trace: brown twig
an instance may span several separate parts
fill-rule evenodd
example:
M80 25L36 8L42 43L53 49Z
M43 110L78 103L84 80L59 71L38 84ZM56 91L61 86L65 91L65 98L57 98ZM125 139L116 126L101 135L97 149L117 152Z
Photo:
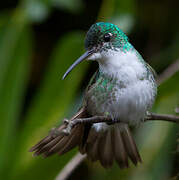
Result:
M75 119L72 121L65 120L65 123L67 123L67 127L66 128L63 132L67 135L71 133L71 129L75 126L79 124L94 123L99 123L104 122L110 124L117 123L121 122L119 118L119 120L115 120L115 121L110 118L111 117L101 116L92 116L94 117L85 118ZM166 121L170 122L179 123L179 116L164 114L148 113L145 119L144 120L145 122L155 120L159 120Z
M83 162L86 157L86 155L82 155L79 153L77 153L70 161L61 171L59 175L54 179L57 180L66 180L77 167Z
M158 76L157 80L157 84L159 85L168 79L178 71L179 71L179 60L177 60L167 68Z
M148 115L145 119L145 121L158 120L166 121L170 122L179 123L179 116L165 114L161 114L152 113L148 114Z
M92 123L99 123L104 122L110 124L121 122L120 120L116 120L115 123L111 118L104 116L96 116L87 118L76 119L72 121L68 121L66 118L64 122L67 123L67 126L65 130L65 134L70 134L72 128L75 126L79 124ZM79 152L77 155L73 157L71 161L65 166L55 180L66 180L75 169L77 167L81 164L86 157L86 155L81 155ZM158 120L171 122L175 123L179 123L179 116L164 114L148 113L145 119L144 120L145 122L149 121Z

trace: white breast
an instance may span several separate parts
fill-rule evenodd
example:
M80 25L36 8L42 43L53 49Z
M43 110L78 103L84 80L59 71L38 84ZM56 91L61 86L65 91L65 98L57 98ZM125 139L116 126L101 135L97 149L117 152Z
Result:
M144 65L138 58L134 51L124 53L122 52L107 52L103 55L101 55L102 58L97 60L99 64L100 71L116 78L117 78L118 82L125 84L125 88L119 89L116 93L117 100L109 107L101 107L107 110L114 119L119 117L123 121L132 124L138 124L145 116L148 109L152 106L155 96L155 90L151 81L146 78L147 71ZM97 125L94 126L101 126L101 124Z
M140 78L146 73L146 70L143 63L141 62L135 52L135 51L124 52L120 51L109 51L102 54L101 59L98 60L100 70L110 75L118 77L119 80L122 80L131 83L129 82L137 80Z

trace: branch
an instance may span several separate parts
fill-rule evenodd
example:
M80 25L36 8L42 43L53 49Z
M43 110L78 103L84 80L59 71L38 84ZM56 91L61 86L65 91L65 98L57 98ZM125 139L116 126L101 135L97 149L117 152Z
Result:
M92 123L99 123L104 122L108 124L112 124L121 122L120 120L116 120L115 123L111 118L104 116L92 116L94 117L84 118L75 119L72 121L70 121L66 119L63 122L67 124L67 126L63 132L67 135L68 135L71 133L71 129L75 126L79 124ZM55 180L66 180L77 167L83 162L86 157L86 155L81 155L79 152L77 155L73 157L71 161L65 166L56 178ZM151 121L155 120L154 121L158 120L171 122L175 123L179 123L179 116L164 114L148 113L145 119L144 118L144 122Z
M66 122L67 126L63 131L66 135L69 135L71 133L71 129L75 126L79 124L94 123L99 123L104 122L108 124L112 124L121 122L120 119L116 120L115 121L110 118L111 117L101 116L92 116L94 117L84 118L75 119L72 121L68 121L70 120L65 119L65 124ZM179 123L179 116L164 114L148 113L145 119L144 118L144 122L156 120L166 121L170 122Z
M86 157L86 155L82 155L79 153L77 153L64 168L60 172L55 179L56 180L66 180L77 167L83 162Z
M158 76L157 80L157 84L159 85L168 79L178 71L179 71L179 60L176 60L175 62L168 67Z
M150 114L149 113L145 119L145 121L158 120L166 121L170 122L179 123L179 116L165 114L161 114L151 113Z

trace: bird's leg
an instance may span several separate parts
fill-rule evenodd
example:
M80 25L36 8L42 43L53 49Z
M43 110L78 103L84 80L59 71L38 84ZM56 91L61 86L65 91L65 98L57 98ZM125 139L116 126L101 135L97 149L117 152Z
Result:
M65 118L64 123L68 124L67 125L67 126L64 130L63 128L63 132L65 135L69 135L71 132L72 128L78 124L81 124L92 123L90 124L104 122L108 123L112 123L112 121L109 117L103 116L92 116L94 117L84 118L78 118L71 121L72 120L66 120Z
M64 133L66 136L67 132L66 134L65 131L67 128L69 124L70 120L69 120L65 118L63 121L63 123L65 126L65 128L64 126L62 130L62 125L60 125L60 126L55 128L54 126L51 130L50 129L49 135L54 138L55 138L61 134ZM70 131L69 129L68 131Z
M69 135L70 134L73 127L78 124L87 123L87 120L89 123L89 118L79 118L81 119L76 119L72 120L64 119L64 123L67 125L65 129L62 130L64 131L62 131L65 135Z
M74 121L71 121L67 119L63 119L65 120L63 121L66 125L66 128L62 130L62 133L64 133L64 135L70 135L71 131L74 126Z

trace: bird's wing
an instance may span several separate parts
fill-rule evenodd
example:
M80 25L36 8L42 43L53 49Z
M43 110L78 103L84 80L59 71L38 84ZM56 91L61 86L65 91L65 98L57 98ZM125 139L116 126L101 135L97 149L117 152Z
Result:
M157 74L155 70L147 63L146 64L147 68L153 75L155 79L157 78Z
M29 150L32 152L34 152L34 155L42 155L46 157L56 153L60 154L60 155L65 153L70 150L76 146L81 145L81 143L86 140L84 140L85 134L88 136L89 129L87 132L86 130L86 126L82 125L81 124L74 127L71 132L69 136L64 135L63 130L66 129L66 125L67 124L63 123L61 125L53 130L52 129L52 133L51 133L40 141ZM88 114L86 108L84 103L81 109L68 121L72 121L77 118L83 118L88 117ZM98 74L98 70L93 76L90 81L88 86L87 87L86 91L88 91L90 88L96 81ZM88 133L83 133L86 132Z
M87 92L97 80L99 77L99 70L97 70L93 75L89 82L88 87L87 85L86 92Z
M58 153L60 155L61 155L67 152L73 148L81 143L83 135L84 127L83 125L78 125L73 128L71 132L68 136L63 133L63 130L66 129L66 125L64 122L63 124L53 130L52 131L51 133L40 141L30 149L30 152L34 152L34 154L35 156L42 155L45 157ZM77 118L81 118L86 117L86 109L83 107L69 120L72 121Z

